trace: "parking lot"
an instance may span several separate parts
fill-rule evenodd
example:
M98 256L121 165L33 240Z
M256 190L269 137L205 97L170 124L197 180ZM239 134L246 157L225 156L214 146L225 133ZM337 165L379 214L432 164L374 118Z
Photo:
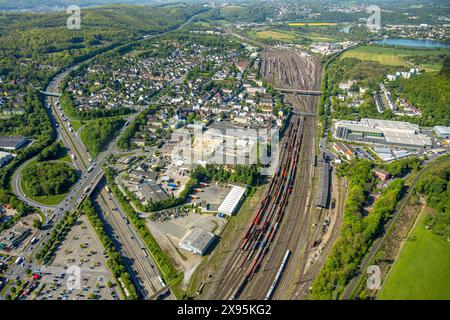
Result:
M40 273L43 277L39 281L41 286L45 284L44 288L36 298L41 300L74 300L97 299L107 300L118 299L118 293L114 279L106 264L106 260L103 254L103 249L91 226L88 223L85 217L81 216L68 235L62 246L58 250L54 259L49 266L40 269ZM71 270L79 270L80 274L79 281L74 281L77 277L72 276L76 271L68 272Z

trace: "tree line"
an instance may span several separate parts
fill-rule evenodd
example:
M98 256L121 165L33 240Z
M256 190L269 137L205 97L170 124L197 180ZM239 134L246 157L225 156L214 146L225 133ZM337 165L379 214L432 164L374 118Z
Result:
M341 232L324 264L322 269L312 284L312 290L311 294L314 299L338 299L345 287L356 273L359 265L386 221L393 213L396 205L403 193L404 187L403 181L399 179L392 181L374 204L372 211L365 216L362 211L368 195L372 190L376 181L372 172L372 164L368 161L358 159L349 164L343 164L338 171L340 176L346 176L349 181L349 189L344 210L344 218Z

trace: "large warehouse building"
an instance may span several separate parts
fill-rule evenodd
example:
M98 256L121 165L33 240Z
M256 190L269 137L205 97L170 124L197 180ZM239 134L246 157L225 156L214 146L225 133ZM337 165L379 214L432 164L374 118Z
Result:
M204 255L206 251L213 241L215 237L212 233L204 230L198 227L195 227L189 231L179 243L179 246L183 249L193 253L197 255Z
M219 207L218 210L219 213L222 213L230 216L233 215L239 204L247 188L239 186L233 185L232 184L232 188Z
M434 129L434 131L439 138L446 139L450 139L450 127L439 126L435 126Z
M329 198L330 190L330 164L325 161L320 161L319 164L320 169L319 174L319 180L316 199L316 206L319 208L327 208Z
M427 136L420 133L420 129L418 125L406 122L374 119L366 119L366 118L359 121L349 121L345 120L337 121L333 121L332 131L334 138L345 140L359 142L364 142L387 145L415 148L427 148L432 146L431 139Z
M28 143L28 139L24 137L4 136L0 136L0 149L13 150L17 150L23 147L24 145Z

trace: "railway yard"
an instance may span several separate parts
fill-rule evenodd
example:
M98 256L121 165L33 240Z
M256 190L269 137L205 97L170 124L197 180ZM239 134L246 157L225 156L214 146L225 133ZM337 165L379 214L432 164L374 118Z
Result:
M300 298L308 292L296 286L306 282L304 278L320 268L310 268L309 273L304 274L308 266L313 265L308 258L308 252L313 250L313 246L317 246L317 237L321 232L325 213L315 208L315 178L317 174L315 165L316 147L316 123L314 117L301 116L300 113L316 113L317 97L288 94L285 98L293 107L293 112L280 146L280 160L278 170L270 182L266 192L246 229L242 230L238 241L223 259L221 268L205 288L204 298L217 299L263 299ZM275 86L285 88L299 88L307 90L318 90L320 85L320 63L311 56L292 51L267 49L262 54L262 76ZM321 263L320 258L315 261Z

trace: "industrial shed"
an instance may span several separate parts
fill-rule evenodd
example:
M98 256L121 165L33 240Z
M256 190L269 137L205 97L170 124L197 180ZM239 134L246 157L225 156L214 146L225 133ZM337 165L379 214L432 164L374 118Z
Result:
M232 188L219 207L218 210L219 213L222 213L230 216L233 215L241 200L247 188L235 185L232 185Z
M188 251L200 256L204 254L210 245L213 241L215 237L212 233L204 230L198 227L195 227L188 232L179 243L180 248Z
M450 139L450 127L439 126L435 126L434 129L434 131L439 138L446 139Z
M330 164L324 161L320 161L319 164L320 171L319 172L319 182L317 191L316 202L316 206L320 208L326 208L328 203L330 188Z

